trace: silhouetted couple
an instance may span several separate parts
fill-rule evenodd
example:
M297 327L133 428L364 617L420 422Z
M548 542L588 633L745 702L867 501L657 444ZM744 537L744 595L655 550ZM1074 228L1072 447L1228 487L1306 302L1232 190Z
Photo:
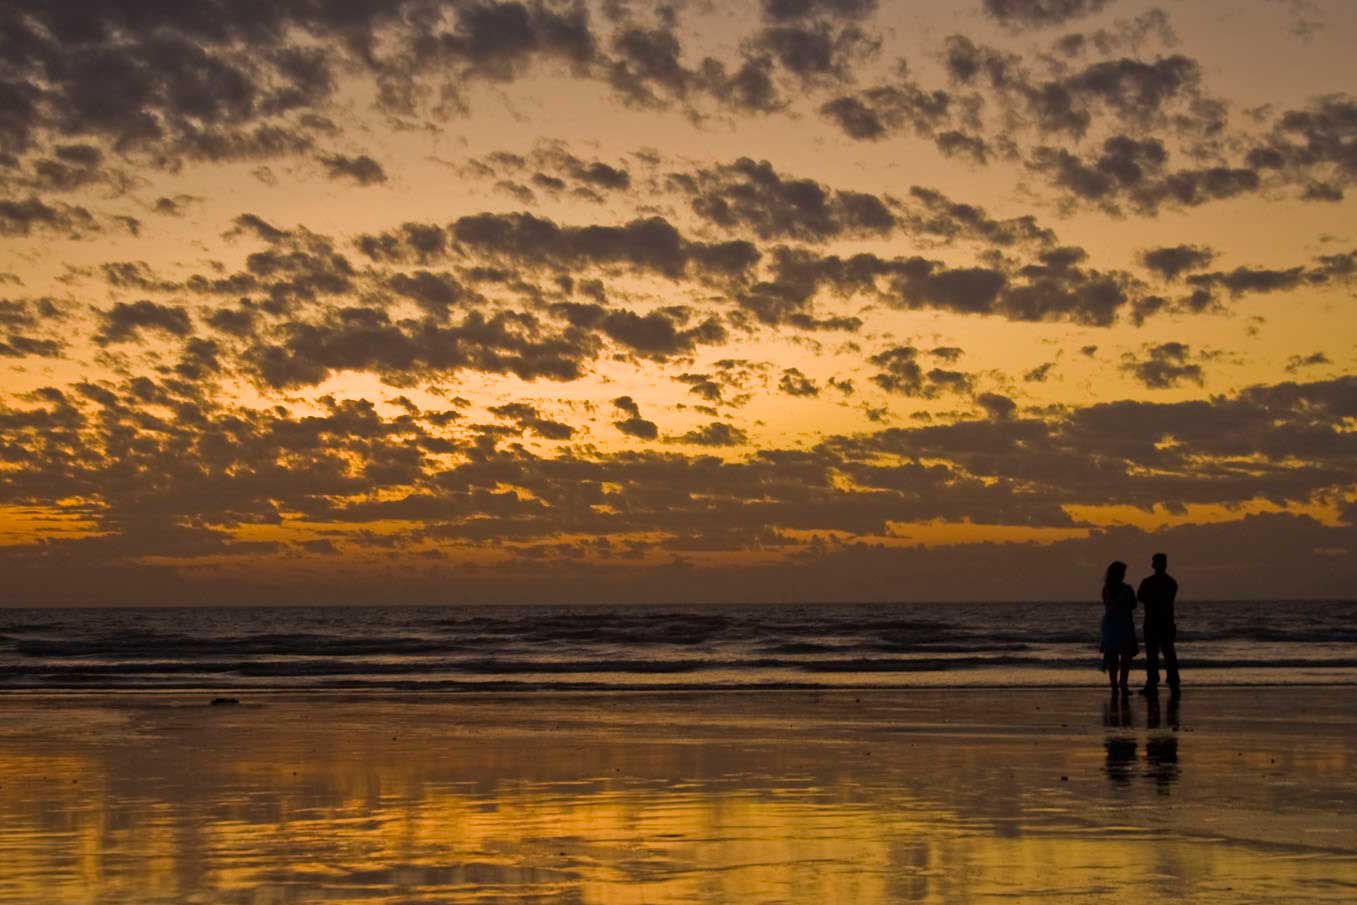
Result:
M1166 573L1167 556L1157 552L1152 559L1153 573L1144 579L1136 592L1124 581L1127 565L1117 560L1108 566L1102 592L1104 607L1100 649L1103 654L1103 668L1107 672L1112 693L1130 694L1128 684L1132 660L1139 652L1133 615L1138 601L1145 605L1143 631L1147 654L1146 681L1141 693L1149 695L1158 694L1160 654L1164 657L1168 684L1173 695L1178 696L1180 689L1175 645L1176 631L1174 604L1178 587L1176 581Z

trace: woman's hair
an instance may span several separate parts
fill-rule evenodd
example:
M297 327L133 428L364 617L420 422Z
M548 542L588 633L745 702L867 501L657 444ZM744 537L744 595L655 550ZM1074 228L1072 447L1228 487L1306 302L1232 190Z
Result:
M1107 568L1104 583L1104 587L1120 584L1124 579L1127 567L1126 563L1119 561L1113 561Z

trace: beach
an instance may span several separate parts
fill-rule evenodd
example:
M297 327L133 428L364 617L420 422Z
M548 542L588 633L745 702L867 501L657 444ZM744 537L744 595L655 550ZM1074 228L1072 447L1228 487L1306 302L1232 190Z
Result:
M6 693L0 700L0 903L559 902L563 903L980 902L1004 897L1051 902L1345 902L1357 897L1357 714L1350 687L1190 688L1178 706L1137 698L1117 707L1101 689L900 689L498 694L259 693L216 706L196 693Z

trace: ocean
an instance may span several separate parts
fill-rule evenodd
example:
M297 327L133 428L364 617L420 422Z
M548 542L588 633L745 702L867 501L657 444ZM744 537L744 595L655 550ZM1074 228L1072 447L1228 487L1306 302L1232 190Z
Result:
M868 605L357 607L259 607L67 609L0 609L0 690L241 691L360 690L415 691L650 690L912 686L951 687L1097 686L1104 683L1096 651L1101 604L1043 603L929 604L905 603ZM1357 684L1357 601L1272 602L1180 602L1178 647L1184 686Z

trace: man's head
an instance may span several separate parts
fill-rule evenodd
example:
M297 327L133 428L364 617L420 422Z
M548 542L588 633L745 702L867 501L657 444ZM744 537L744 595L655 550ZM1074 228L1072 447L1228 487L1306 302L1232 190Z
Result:
M1155 572L1162 572L1166 570L1167 564L1167 556L1163 553L1155 553L1152 558L1152 567Z

